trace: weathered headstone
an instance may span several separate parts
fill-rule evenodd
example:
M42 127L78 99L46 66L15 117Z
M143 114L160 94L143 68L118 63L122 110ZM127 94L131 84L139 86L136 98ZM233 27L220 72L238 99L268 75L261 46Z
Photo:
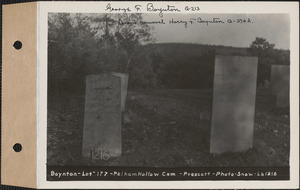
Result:
M112 72L112 75L117 76L121 78L121 110L124 111L125 111L126 99L127 95L128 81L128 74L122 73Z
M271 72L271 93L276 96L276 106L279 107L288 107L289 105L289 91L290 83L289 85L290 73L290 66L286 65L272 65Z
M83 140L82 155L84 159L101 160L107 160L111 157L115 157L121 155L121 85L121 81L119 77L114 76L110 74L102 74L100 75L90 75L86 77L86 85L85 106L84 119Z
M213 107L210 146L210 153L216 153L218 154L228 152L240 152L245 151L252 147L253 139L254 119L257 73L257 57L224 56L216 56L215 61L214 87L213 92Z

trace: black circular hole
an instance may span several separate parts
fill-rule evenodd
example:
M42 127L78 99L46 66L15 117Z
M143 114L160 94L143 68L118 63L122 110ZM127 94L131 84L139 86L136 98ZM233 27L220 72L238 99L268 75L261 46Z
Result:
M22 48L22 42L18 41L15 41L14 45L13 43L14 48L18 50Z
M15 152L20 152L22 149L22 145L20 143L16 143L13 147L13 148Z

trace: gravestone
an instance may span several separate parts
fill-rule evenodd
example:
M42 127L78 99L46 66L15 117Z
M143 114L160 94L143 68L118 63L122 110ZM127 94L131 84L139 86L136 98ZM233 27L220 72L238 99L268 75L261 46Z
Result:
M86 77L86 85L85 104L84 119L83 140L82 155L84 160L88 159L97 160L107 160L112 157L120 156L121 154L121 82L120 78L109 74L103 74L99 75L90 75Z
M290 83L289 85L290 73L290 66L286 65L272 65L271 72L271 93L276 96L276 106L279 107L288 107L289 105L289 91Z
M121 78L121 110L124 111L125 111L126 99L127 95L128 81L128 74L122 73L112 72L112 75L117 76Z
M211 130L210 149L210 153L216 153L218 154L228 152L242 152L247 150L252 147L253 138L255 103L256 93L257 67L257 57L224 56L216 56L215 61L214 88L213 86L213 108Z

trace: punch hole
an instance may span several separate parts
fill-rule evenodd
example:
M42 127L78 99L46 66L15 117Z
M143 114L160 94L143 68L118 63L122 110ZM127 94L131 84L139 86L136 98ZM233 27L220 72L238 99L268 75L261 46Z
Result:
M16 50L20 50L22 47L22 42L20 41L15 41L13 45Z
M13 148L15 152L20 152L22 149L22 145L19 143L15 143L17 144L14 144Z

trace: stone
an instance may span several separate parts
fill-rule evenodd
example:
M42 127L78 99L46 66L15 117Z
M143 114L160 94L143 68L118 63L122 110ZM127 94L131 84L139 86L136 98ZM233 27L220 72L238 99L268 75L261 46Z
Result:
M289 107L289 91L290 83L289 85L290 73L290 66L286 65L272 65L271 72L271 93L276 96L276 107L282 107L280 108Z
M213 86L213 109L211 127L210 153L219 154L229 152L244 152L251 148L253 142L254 120L256 92L257 69L258 61L257 57L226 56L216 56L215 61L214 88Z
M84 117L83 140L82 152L83 160L92 160L92 162L96 162L98 160L107 160L112 157L116 157L121 155L122 150L121 139L121 82L120 77L114 76L110 74L101 74L99 75L90 75L86 77L86 83L85 106Z
M270 82L268 80L264 80L264 88L268 89L269 87L270 89Z
M211 117L211 113L207 111L203 111L201 112L200 113L200 120L202 121L203 120L210 121Z
M128 81L129 75L124 73L122 73L112 72L112 75L117 76L121 78L121 110L124 111L125 111L126 99L127 95Z

